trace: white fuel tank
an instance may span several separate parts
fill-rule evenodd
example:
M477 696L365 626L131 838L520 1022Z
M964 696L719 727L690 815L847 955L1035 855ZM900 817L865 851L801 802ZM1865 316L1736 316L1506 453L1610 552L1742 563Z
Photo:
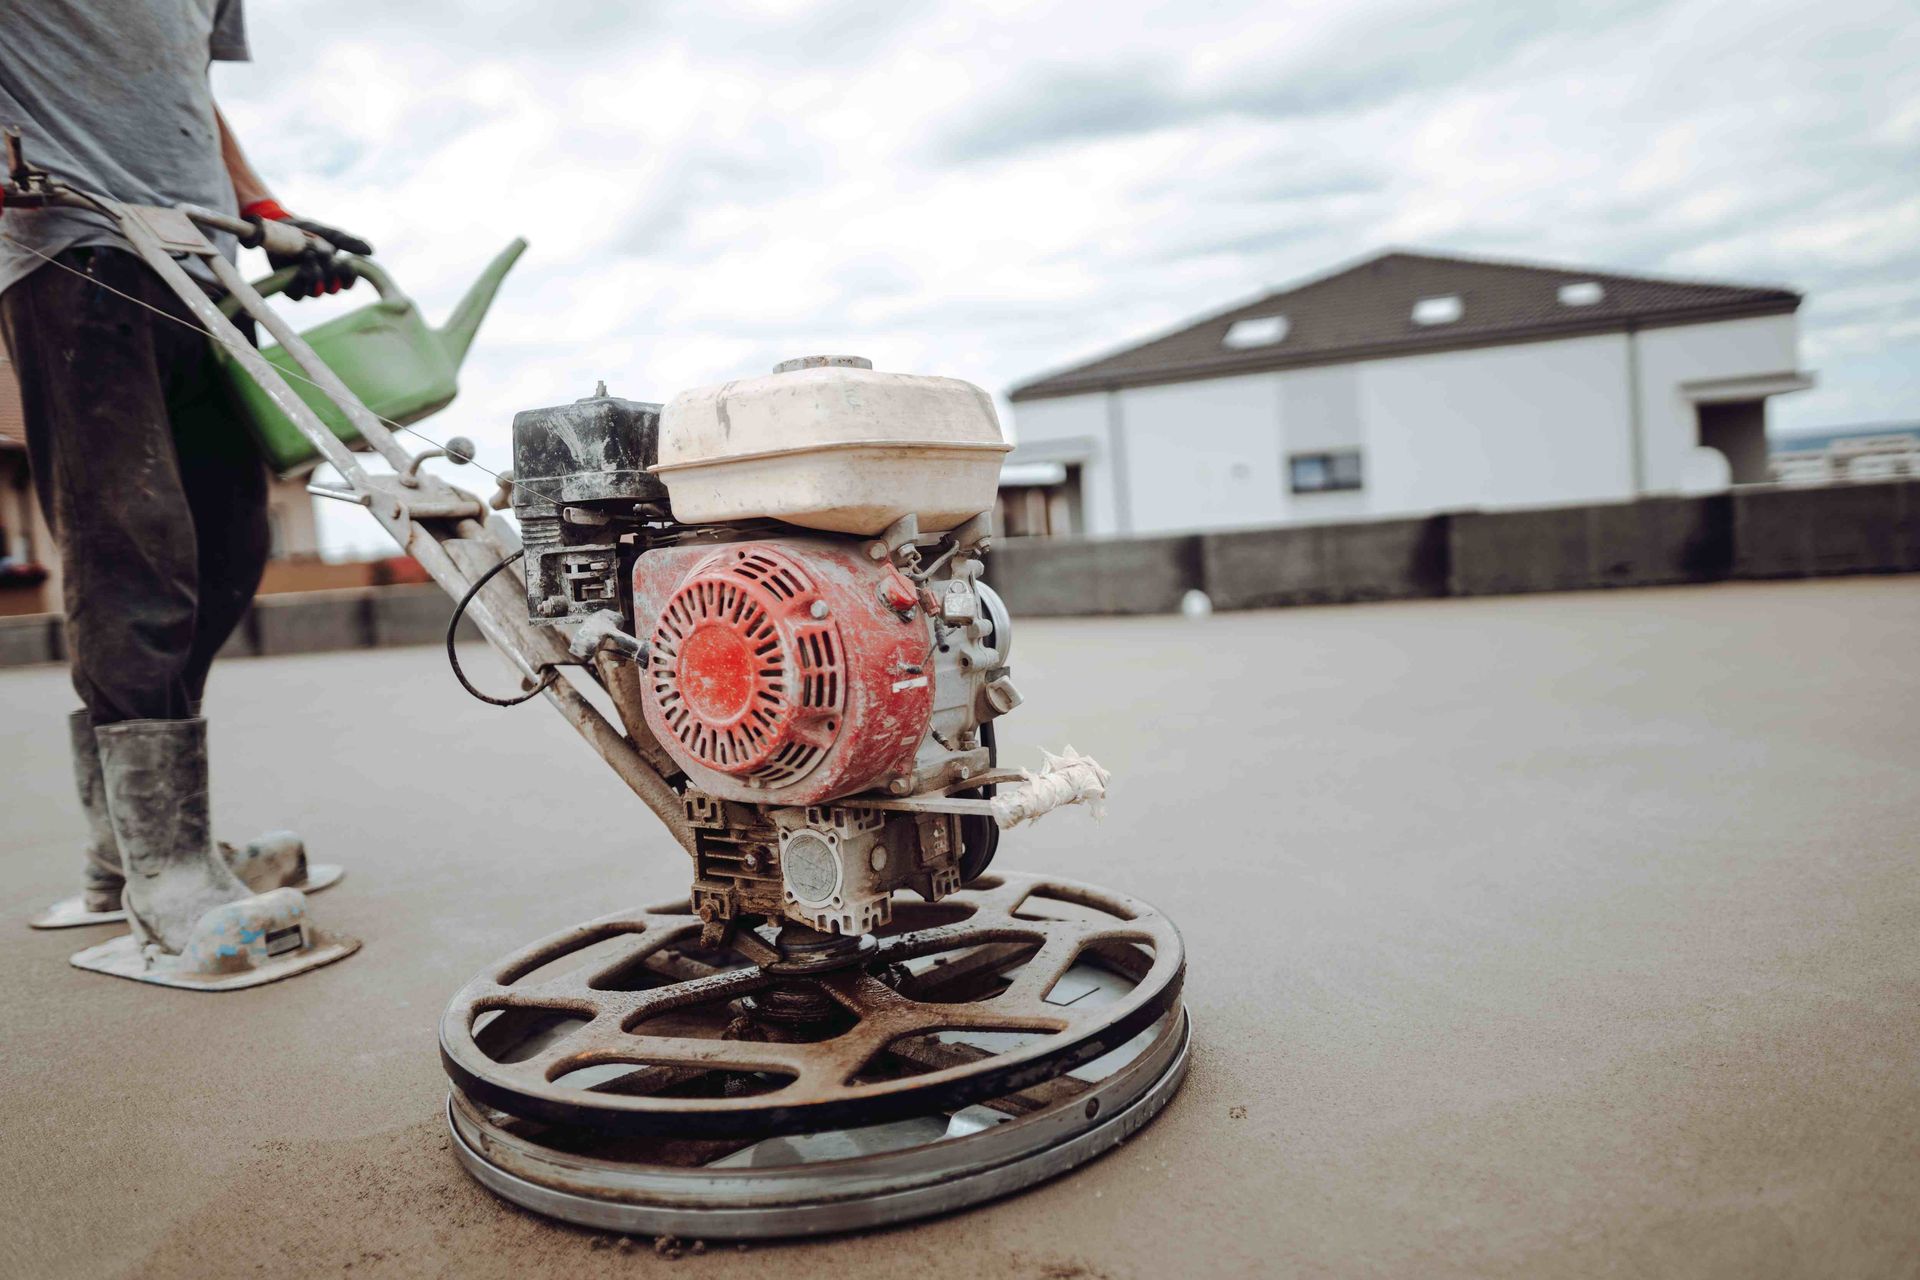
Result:
M858 356L816 356L785 362L770 375L681 392L661 412L658 463L651 469L665 485L675 519L685 524L769 518L809 528L872 537L911 512L924 532L946 531L993 505L1006 444L990 397L978 387L957 379L878 372Z

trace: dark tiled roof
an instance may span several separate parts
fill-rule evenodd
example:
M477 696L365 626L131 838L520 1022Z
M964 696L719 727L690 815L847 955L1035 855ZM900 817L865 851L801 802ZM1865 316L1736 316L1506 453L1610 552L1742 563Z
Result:
M1795 311L1802 297L1789 289L1666 280L1576 268L1495 262L1392 250L1333 273L1238 306L1149 341L1015 387L1009 395L1013 401L1430 351ZM1222 339L1236 320L1285 315L1286 337L1270 345L1238 349L1225 346ZM1449 324L1421 325L1411 319L1416 300L1448 295L1461 298L1462 316ZM1604 290L1600 301L1586 306L1567 306L1558 299L1561 285L1595 282Z

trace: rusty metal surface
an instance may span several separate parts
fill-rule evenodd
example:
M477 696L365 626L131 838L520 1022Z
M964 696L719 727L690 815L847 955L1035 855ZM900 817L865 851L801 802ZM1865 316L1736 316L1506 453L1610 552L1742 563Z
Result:
M701 921L688 913L634 911L609 916L527 947L469 982L442 1014L441 1057L456 1086L477 1101L524 1118L609 1132L765 1136L902 1118L1032 1090L1124 1044L1172 1007L1184 973L1183 943L1169 920L1137 900L1070 880L990 875L935 906L903 902L895 926L860 965L809 979L839 1010L828 1037L804 1043L739 1038L733 1002L786 982L767 971L779 954L763 935L740 929L719 952L700 952ZM1134 984L1122 997L1093 1008L1048 1002L1056 983L1082 960L1122 973ZM527 1047L481 1021L488 1013L518 1029L533 1018L580 1020L565 1035ZM1016 1034L1011 1046L983 1056L940 1049L937 1034L949 1032ZM666 1069L669 1092L633 1092L632 1071L582 1082L567 1079L585 1068ZM682 1068L706 1072L708 1097L685 1087ZM576 956L580 967L555 971Z
M1054 1105L1004 1110L1010 1117L993 1124L968 1111L801 1138L760 1141L598 1137L517 1120L454 1092L448 1100L448 1130L454 1154L471 1175L498 1195L537 1212L584 1225L643 1234L670 1233L708 1240L808 1236L902 1222L968 1207L1059 1175L1128 1139L1167 1105L1184 1078L1191 1035L1185 1011L1177 1005L1131 1047L1127 1060Z
M448 1101L448 1130L453 1152L470 1174L498 1195L540 1213L588 1226L644 1234L670 1233L709 1240L807 1236L892 1224L968 1207L1059 1175L1123 1142L1153 1118L1177 1092L1186 1071L1190 1033L1185 1011L1175 1005L1119 1066L1058 1105L1034 1108L993 1124L966 1112L796 1139L759 1142L585 1136L516 1120L453 1092Z

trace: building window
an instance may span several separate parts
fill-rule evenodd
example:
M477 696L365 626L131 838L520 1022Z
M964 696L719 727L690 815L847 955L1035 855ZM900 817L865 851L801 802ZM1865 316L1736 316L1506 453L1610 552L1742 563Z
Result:
M1414 323L1425 326L1445 324L1458 321L1463 313L1463 302L1459 294L1451 294L1418 299L1413 305L1411 318Z
M1295 454L1288 456L1291 491L1296 494L1361 489L1362 485L1362 463L1359 449L1326 452Z
M1223 338L1223 344L1229 348L1244 349L1276 344L1284 339L1288 331L1288 321L1284 314L1238 320L1229 327Z

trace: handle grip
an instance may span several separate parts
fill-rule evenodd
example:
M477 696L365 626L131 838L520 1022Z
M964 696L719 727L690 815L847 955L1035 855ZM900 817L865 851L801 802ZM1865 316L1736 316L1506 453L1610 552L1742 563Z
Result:
M258 227L258 245L271 254L289 256L301 253L313 242L313 238L297 227L270 217L248 218Z
M349 267L354 275L371 282L383 300L399 297L396 288L390 277L369 259L354 255L340 254L339 258ZM293 283L299 273L299 267L285 267L250 283L251 287L264 298L280 293ZM242 310L240 300L230 294L218 302L219 309L231 320Z

